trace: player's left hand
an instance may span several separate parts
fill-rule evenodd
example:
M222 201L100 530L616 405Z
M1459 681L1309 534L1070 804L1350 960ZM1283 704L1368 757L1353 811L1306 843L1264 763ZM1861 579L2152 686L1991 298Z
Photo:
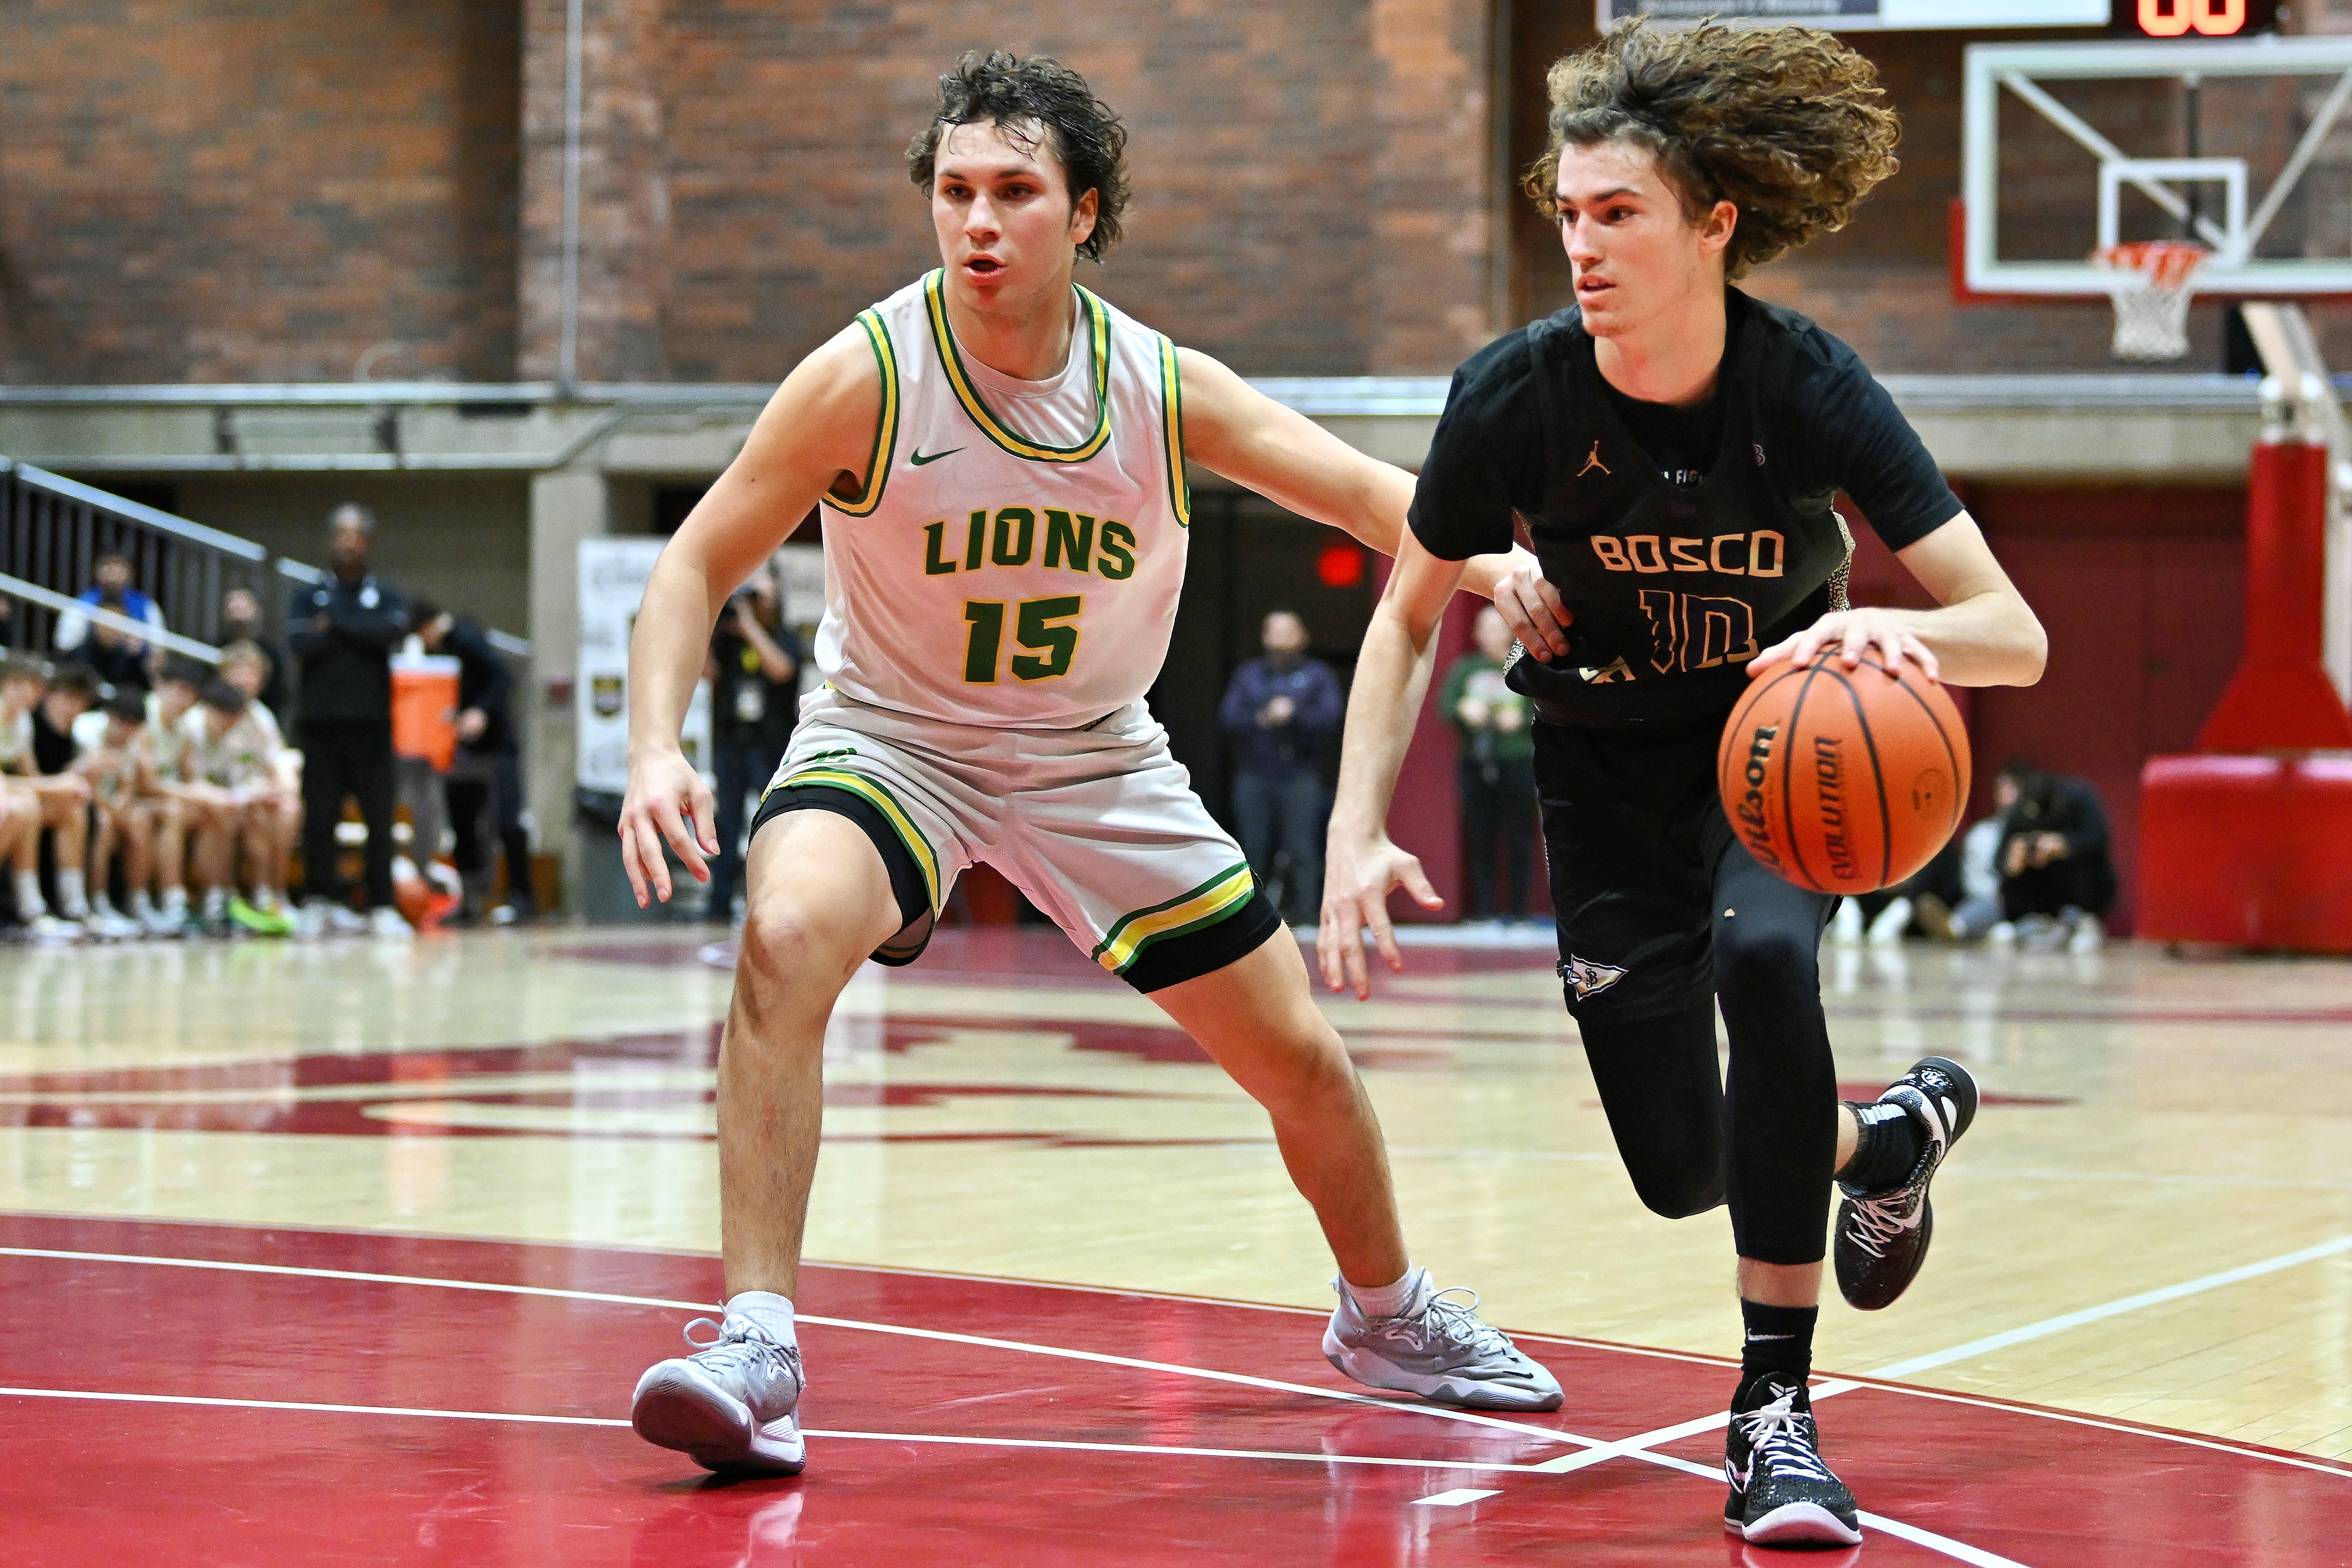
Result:
M1831 612L1802 631L1760 652L1748 664L1748 673L1752 679L1784 663L1800 668L1825 652L1841 661L1848 671L1859 668L1864 656L1874 653L1883 665L1891 671L1907 657L1931 680L1940 679L1937 657L1915 633L1899 612L1876 607Z

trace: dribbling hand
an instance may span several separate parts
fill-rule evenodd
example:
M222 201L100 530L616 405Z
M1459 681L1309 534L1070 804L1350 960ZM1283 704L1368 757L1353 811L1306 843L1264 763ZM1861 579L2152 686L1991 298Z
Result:
M1784 662L1796 668L1807 665L1825 651L1841 660L1848 671L1858 669L1864 657L1874 652L1885 667L1892 673L1907 657L1931 680L1940 679L1937 657L1913 632L1903 613L1880 608L1862 608L1826 614L1810 627L1760 652L1750 661L1747 671L1753 679Z
M1349 988L1360 1000L1368 997L1370 984L1360 933L1370 926L1376 946L1391 972L1401 972L1404 965L1385 905L1389 890L1402 884L1420 905L1434 912L1444 904L1427 879L1417 858L1396 846L1384 834L1344 842L1335 833L1328 851L1317 958L1327 988L1334 991Z
M639 908L647 906L649 896L667 903L674 891L663 849L666 842L699 883L711 880L706 858L720 850L715 832L715 801L711 791L680 751L673 748L645 758L633 759L618 828L625 871Z

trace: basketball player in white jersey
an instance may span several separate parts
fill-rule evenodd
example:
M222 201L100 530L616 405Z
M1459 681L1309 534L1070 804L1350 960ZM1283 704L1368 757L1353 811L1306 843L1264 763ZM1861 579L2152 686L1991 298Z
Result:
M794 1412L803 1381L792 1307L821 1115L823 1037L835 997L866 958L903 965L919 955L958 872L978 860L995 865L1101 965L1147 993L1269 1112L1286 1168L1316 1212L1342 1274L1324 1353L1358 1381L1462 1405L1523 1410L1558 1407L1559 1384L1411 1262L1400 1230L1378 1123L1338 1036L1315 1007L1299 952L1231 839L1203 810L1142 699L1165 659L1185 562L1187 458L1386 552L1395 550L1412 483L1262 397L1218 362L1174 345L1073 284L1074 263L1113 244L1126 197L1122 129L1075 71L1004 54L968 56L944 78L939 115L908 152L911 175L929 197L944 266L869 309L788 375L738 457L679 529L647 584L631 649L630 780L619 832L638 899L670 895L665 841L699 879L716 843L711 795L679 751L679 730L719 609L814 506L824 505L827 601L814 653L827 685L811 697L751 829L749 905L717 1089L727 1312L698 1354L658 1364L638 1383L632 1416L638 1433L715 1469L795 1473L805 1458ZM1490 588L1507 559L1477 562L1471 583Z

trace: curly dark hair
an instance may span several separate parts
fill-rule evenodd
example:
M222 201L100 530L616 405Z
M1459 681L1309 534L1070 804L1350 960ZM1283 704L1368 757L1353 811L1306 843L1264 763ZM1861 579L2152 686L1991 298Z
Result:
M953 126L988 121L1027 148L1032 127L1041 128L1064 174L1074 207L1089 189L1097 193L1097 209L1092 232L1076 248L1080 256L1097 262L1121 236L1121 216L1130 194L1124 161L1127 133L1117 114L1094 96L1083 76L1048 57L1020 57L1000 49L985 55L970 50L940 80L940 108L930 123L910 142L906 154L911 183L927 193L931 189L939 142Z
M1656 31L1637 19L1620 26L1591 48L1555 62L1547 78L1550 107L1547 149L1525 179L1524 190L1551 215L1562 149L1622 140L1648 149L1676 188L1685 213L1695 223L1719 200L1731 200L1739 214L1726 256L1727 275L1734 279L1826 232L1843 228L1866 193L1900 167L1893 151L1901 134L1896 114L1885 105L1874 65L1825 32L1793 26L1738 30L1714 22L1680 33Z

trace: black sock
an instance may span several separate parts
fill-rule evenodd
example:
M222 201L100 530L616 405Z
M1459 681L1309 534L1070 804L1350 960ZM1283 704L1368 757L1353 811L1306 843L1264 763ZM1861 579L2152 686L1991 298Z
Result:
M1743 1299L1739 1301L1745 1331L1740 1386L1733 1403L1736 1410L1750 1405L1750 1394L1761 1379L1771 1376L1802 1386L1811 1373L1813 1335L1819 1314L1818 1307L1795 1308L1760 1303Z
M1912 1173L1926 1147L1927 1133L1902 1105L1882 1102L1866 1104L1846 1103L1859 1123L1855 1152L1837 1178L1857 1192L1880 1192L1898 1186Z

